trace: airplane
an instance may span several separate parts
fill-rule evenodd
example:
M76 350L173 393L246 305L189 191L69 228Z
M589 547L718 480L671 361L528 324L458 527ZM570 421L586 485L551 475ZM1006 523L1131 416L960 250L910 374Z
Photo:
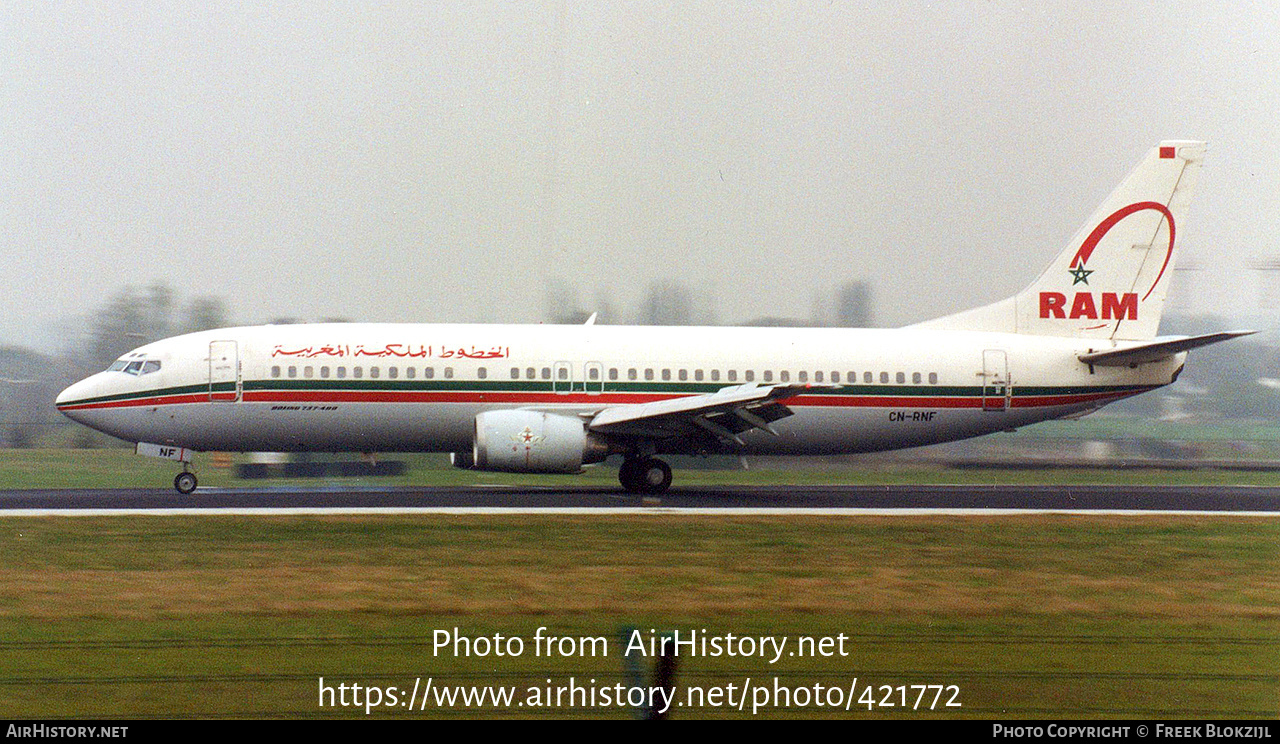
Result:
M1165 141L1152 148L1037 279L1012 298L897 329L604 326L591 319L583 325L385 324L337 323L240 327L192 333L143 345L57 395L56 408L77 422L135 444L137 453L182 463L173 487L187 495L197 488L192 451L447 452L457 467L486 471L569 474L620 455L619 482L629 492L659 494L672 484L672 470L659 454L830 455L913 447L980 436L1052 419L1083 416L1109 403L1174 383L1191 349L1253 333L1241 329L1188 337L1157 335L1191 193L1207 147L1203 142Z

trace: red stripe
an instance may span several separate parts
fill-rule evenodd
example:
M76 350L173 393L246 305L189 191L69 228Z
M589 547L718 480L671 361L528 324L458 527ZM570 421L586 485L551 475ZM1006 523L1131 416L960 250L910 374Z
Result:
M202 403L209 402L209 393L204 393L168 396L159 396L81 404L65 404L57 407L59 411L86 410L176 404Z
M402 392L381 391L363 392L264 391L245 394L245 401L261 402L352 403L366 402L389 403L499 403L522 404L561 403L584 404L600 403L617 404L638 404L695 396L639 393L567 394L544 393ZM955 397L892 396L808 396L802 395L778 400L781 404L814 407L903 407L949 408L974 407L980 404L981 398Z
M618 393L584 394L478 392L470 391L448 392L382 391L246 391L243 396L244 401L265 403L483 403L523 405L556 403L579 404L639 404L693 396L650 393ZM925 408L950 409L981 407L985 398L981 396L899 396L799 395L777 401L782 404L803 407ZM1018 396L1011 400L1012 407L1027 408L1071 405L1117 399L1137 394L1143 390L1126 390L1037 396ZM209 402L208 393L152 397L59 406L59 410L70 411L203 403Z

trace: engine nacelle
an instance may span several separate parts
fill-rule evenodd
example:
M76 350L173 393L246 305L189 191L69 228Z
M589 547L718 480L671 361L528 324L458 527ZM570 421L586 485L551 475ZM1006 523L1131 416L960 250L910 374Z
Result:
M583 464L603 461L608 453L607 444L597 435L587 432L584 422L579 417L525 410L500 410L481 413L476 417L473 453L473 467L478 470L550 473L577 473Z

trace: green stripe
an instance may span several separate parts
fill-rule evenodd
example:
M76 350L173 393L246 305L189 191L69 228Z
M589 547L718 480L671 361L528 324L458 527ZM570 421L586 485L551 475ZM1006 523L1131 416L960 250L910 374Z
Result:
M595 384L585 390L579 381L569 391L553 389L552 381L486 380L286 379L244 380L244 391L410 392L585 393L601 392ZM983 386L871 385L842 385L836 389L817 388L801 391L797 395L817 397L984 397ZM691 395L710 394L730 385L718 383L640 382L615 382L606 383L602 392L619 394ZM1014 385L1013 398L1045 396L1142 392L1160 387L1156 385L1076 386L1022 386ZM200 384L129 393L123 393L71 401L67 405L83 405L155 397L209 394L209 384ZM212 385L212 392L232 393L236 390L233 382L223 382Z

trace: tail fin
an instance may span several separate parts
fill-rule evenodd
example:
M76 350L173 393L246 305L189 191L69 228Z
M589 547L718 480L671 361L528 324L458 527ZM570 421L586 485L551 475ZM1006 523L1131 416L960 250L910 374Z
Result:
M1192 189L1205 152L1205 142L1166 141L1153 148L1097 210L1042 275L1018 295L993 304L920 324L916 327L1014 332L1027 334L1089 338L1141 340L1155 338L1172 274L1178 238L1182 232Z

